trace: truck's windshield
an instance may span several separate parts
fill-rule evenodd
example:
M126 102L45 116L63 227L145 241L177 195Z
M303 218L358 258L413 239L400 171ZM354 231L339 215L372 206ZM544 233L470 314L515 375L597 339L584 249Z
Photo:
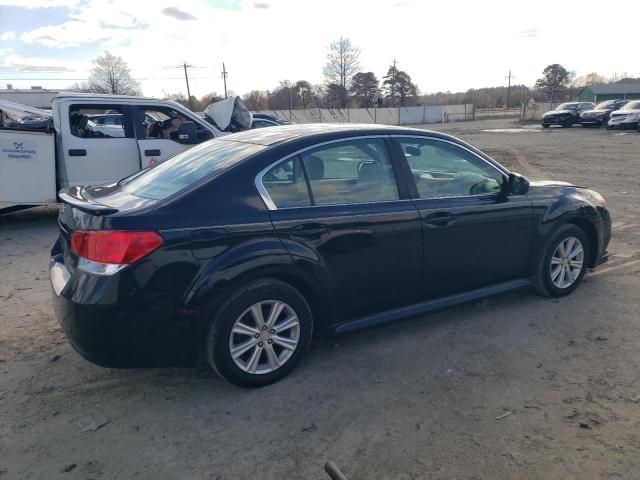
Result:
M204 178L222 172L235 164L259 152L266 147L260 145L215 139L204 143L178 154L154 167L122 180L119 184L123 190L134 195L155 200L162 200L186 188Z

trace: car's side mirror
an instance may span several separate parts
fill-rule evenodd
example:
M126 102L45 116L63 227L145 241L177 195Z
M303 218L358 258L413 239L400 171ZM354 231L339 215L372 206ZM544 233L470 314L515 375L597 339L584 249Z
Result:
M198 138L196 126L193 121L183 121L180 125L177 132L177 142L184 144L194 144L198 143Z
M508 195L521 195L526 194L529 190L529 182L527 178L515 172L510 172L507 181L503 185L503 194Z
M420 156L421 152L419 148L411 145L407 145L405 148L405 152L407 156Z

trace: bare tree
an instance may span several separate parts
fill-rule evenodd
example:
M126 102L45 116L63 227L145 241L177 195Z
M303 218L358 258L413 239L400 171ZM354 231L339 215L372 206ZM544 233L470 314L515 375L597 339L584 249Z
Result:
M126 62L120 57L112 54L107 51L101 56L98 56L93 62L93 67L91 71L87 86L90 91L96 93L102 93L118 95L134 95L139 93L139 84L131 77L130 70Z
M253 90L243 96L245 104L249 110L253 111L268 110L268 97L267 92L262 91L258 90Z
M352 44L348 38L341 37L338 41L332 42L329 47L329 51L327 55L327 62L324 68L324 74L327 85L339 85L341 94L340 102L342 107L346 107L348 91L349 91L353 77L360 70L359 58L360 50Z

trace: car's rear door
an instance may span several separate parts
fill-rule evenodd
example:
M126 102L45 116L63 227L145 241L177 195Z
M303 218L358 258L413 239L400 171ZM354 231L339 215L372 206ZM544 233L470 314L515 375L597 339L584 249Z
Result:
M440 138L396 136L397 153L407 160L407 175L422 219L424 248L423 293L427 298L437 298L502 283L526 278L531 275L533 236L533 212L531 203L526 195L503 195L500 191L502 182L507 181L507 172L463 146Z
M419 295L422 263L422 236L419 213L410 198L404 180L388 151L388 137L379 136L343 139L310 148L271 167L257 181L270 207L272 222L290 253L301 267L311 271L324 285L333 301L336 321L353 318L411 303Z

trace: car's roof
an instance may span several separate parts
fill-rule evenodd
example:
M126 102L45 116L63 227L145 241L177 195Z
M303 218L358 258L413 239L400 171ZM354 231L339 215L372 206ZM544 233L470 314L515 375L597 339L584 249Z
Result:
M372 135L406 134L419 135L431 134L440 135L436 133L419 129L382 125L360 124L348 124L336 123L334 124L303 124L283 125L262 129L249 130L222 137L221 140L226 140L270 146L304 137L328 137L339 133L341 137Z

